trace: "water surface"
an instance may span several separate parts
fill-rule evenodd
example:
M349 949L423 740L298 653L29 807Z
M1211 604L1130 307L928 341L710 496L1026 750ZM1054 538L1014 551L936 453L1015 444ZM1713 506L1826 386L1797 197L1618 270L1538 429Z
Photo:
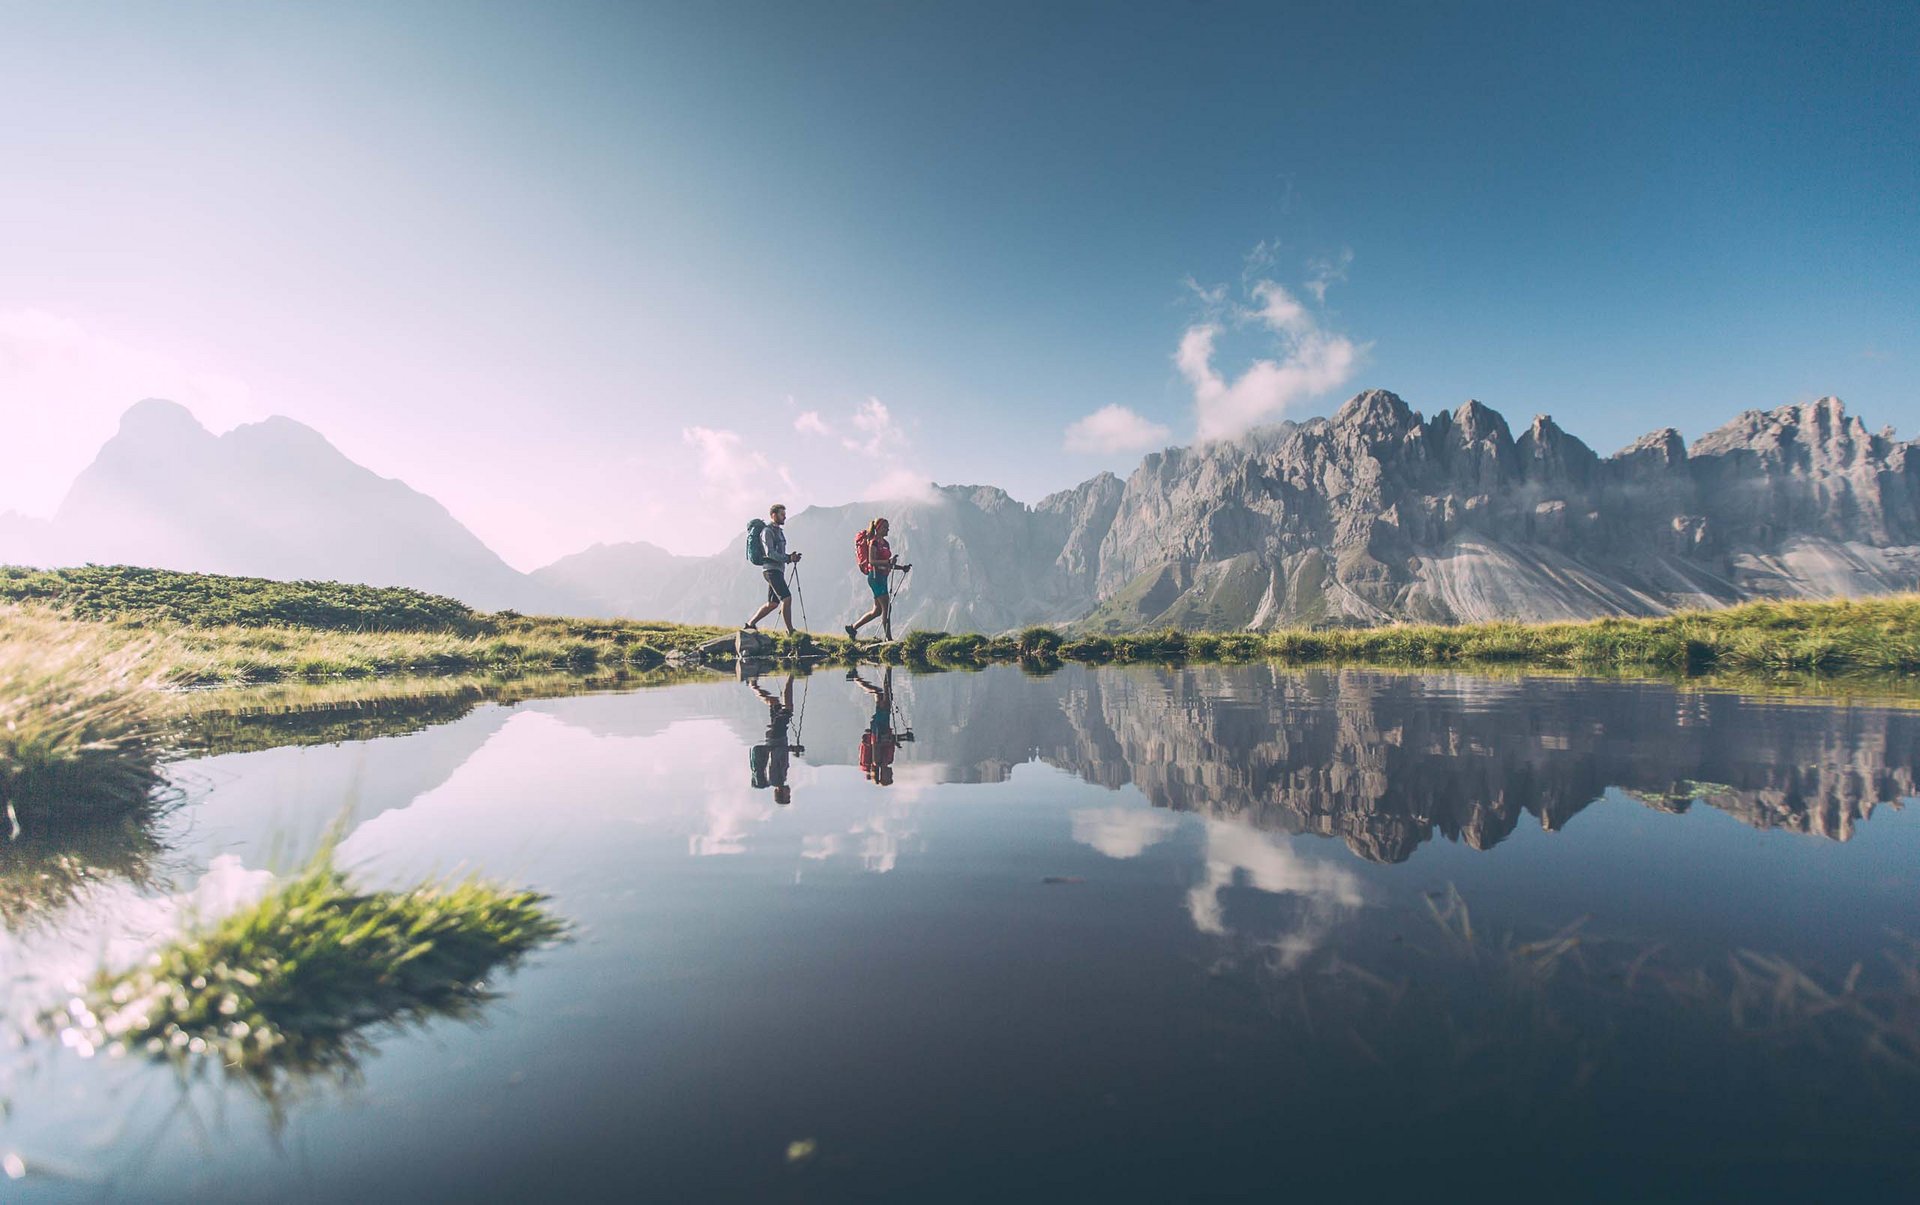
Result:
M8 1014L17 1021L100 958L131 958L190 910L297 863L338 830L341 861L376 885L471 869L547 891L580 935L503 979L480 1017L378 1032L349 1073L258 1086L18 1040L0 1058L4 1137L29 1174L0 1186L42 1199L324 1198L1043 1199L1090 1193L1135 1200L1552 1188L1561 1195L1893 1196L1920 1182L1919 984L1900 934L1920 935L1920 827L1903 807L1920 772L1920 712L1902 706L1558 678L1281 670L1263 667L811 676L786 689L780 676L499 703L442 696L417 709L229 728L172 773L183 804L101 876L55 887L17 855L1 867Z

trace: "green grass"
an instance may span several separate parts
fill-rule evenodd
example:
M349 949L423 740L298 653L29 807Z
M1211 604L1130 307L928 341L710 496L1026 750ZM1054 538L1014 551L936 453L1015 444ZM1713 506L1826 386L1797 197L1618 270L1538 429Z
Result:
M0 626L11 626L15 616L48 611L152 638L156 672L169 685L204 686L410 673L528 672L656 667L674 652L687 652L732 629L655 622L523 616L513 612L482 613L450 599L405 589L318 582L292 582L114 566L43 571L0 567Z
M487 998L483 980L537 948L562 938L566 926L548 910L544 896L475 880L427 884L404 891L361 891L334 865L330 850L248 907L170 942L132 971L98 974L83 996L52 1018L67 1043L184 1061L201 1057L251 1074L326 1069L353 1055L353 1038L371 1026L460 1012Z
M486 625L484 616L456 600L409 589L308 581L289 582L133 567L91 566L46 571L0 566L0 602L47 604L82 619L113 620L138 617L200 627L253 627L282 625L331 630L402 632L478 632Z
M164 744L164 728L155 702L152 644L100 625L80 624L46 612L9 613L0 624L0 804L7 815L0 817L0 834L125 815L151 806Z
M898 649L897 657L910 663L975 665L988 661L1055 657L1080 662L1241 661L1265 659L1298 664L1357 662L1397 665L1522 665L1575 668L1626 668L1689 672L1726 671L1905 674L1920 671L1920 597L1905 595L1832 602L1761 602L1720 610L1684 612L1652 619L1615 618L1576 623L1536 624L1409 625L1261 633L1194 633L1171 629L1151 633L1070 635L1033 627L1014 637L957 637L939 633L912 632Z
M731 631L708 626L482 613L419 592L316 583L286 583L115 567L51 571L0 570L0 628L48 607L151 641L154 672L167 684L205 686L402 674L584 672L650 668ZM1594 669L1907 674L1920 670L1920 596L1895 596L1837 602L1768 602L1654 618L1547 624L1492 623L1244 632L1062 632L1040 627L1000 636L915 631L883 649L858 648L836 636L777 637L782 655L813 654L845 661L883 659L917 666L965 668L1015 660L1033 668L1062 661L1101 663L1275 660L1288 663L1359 662L1400 665L1521 665Z

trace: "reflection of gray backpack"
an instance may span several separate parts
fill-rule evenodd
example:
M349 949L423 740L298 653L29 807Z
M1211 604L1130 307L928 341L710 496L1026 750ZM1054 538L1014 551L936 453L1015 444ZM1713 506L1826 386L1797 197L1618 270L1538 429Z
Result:
M771 785L769 777L771 746L762 744L754 746L751 750L749 759L751 779L752 789L765 789Z
M746 556L749 562L756 566L764 565L767 561L764 534L766 521L755 517L747 526Z

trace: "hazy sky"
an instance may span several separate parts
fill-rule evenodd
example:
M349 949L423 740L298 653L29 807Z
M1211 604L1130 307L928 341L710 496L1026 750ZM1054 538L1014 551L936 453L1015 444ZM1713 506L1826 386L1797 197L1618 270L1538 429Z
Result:
M1920 426L1920 6L1719 4L721 3L0 3L0 508L46 515L130 403L149 394L185 402L215 429L278 412L315 425L356 461L429 492L522 568L601 540L648 539L682 552L714 551L769 500L836 503L933 480L1000 484L1027 502L1162 445L1327 411L1360 387L1391 387L1427 413L1475 396L1520 422L1544 410L1604 453L1658 425L1697 435L1741 410L1838 393L1872 425Z

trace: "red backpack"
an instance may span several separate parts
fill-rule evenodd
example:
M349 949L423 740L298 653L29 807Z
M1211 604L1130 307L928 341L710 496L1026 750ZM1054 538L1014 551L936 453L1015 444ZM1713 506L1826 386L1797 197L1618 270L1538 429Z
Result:
M869 552L869 532L865 529L861 529L855 536L856 561L859 571L863 574L871 574L872 570Z

